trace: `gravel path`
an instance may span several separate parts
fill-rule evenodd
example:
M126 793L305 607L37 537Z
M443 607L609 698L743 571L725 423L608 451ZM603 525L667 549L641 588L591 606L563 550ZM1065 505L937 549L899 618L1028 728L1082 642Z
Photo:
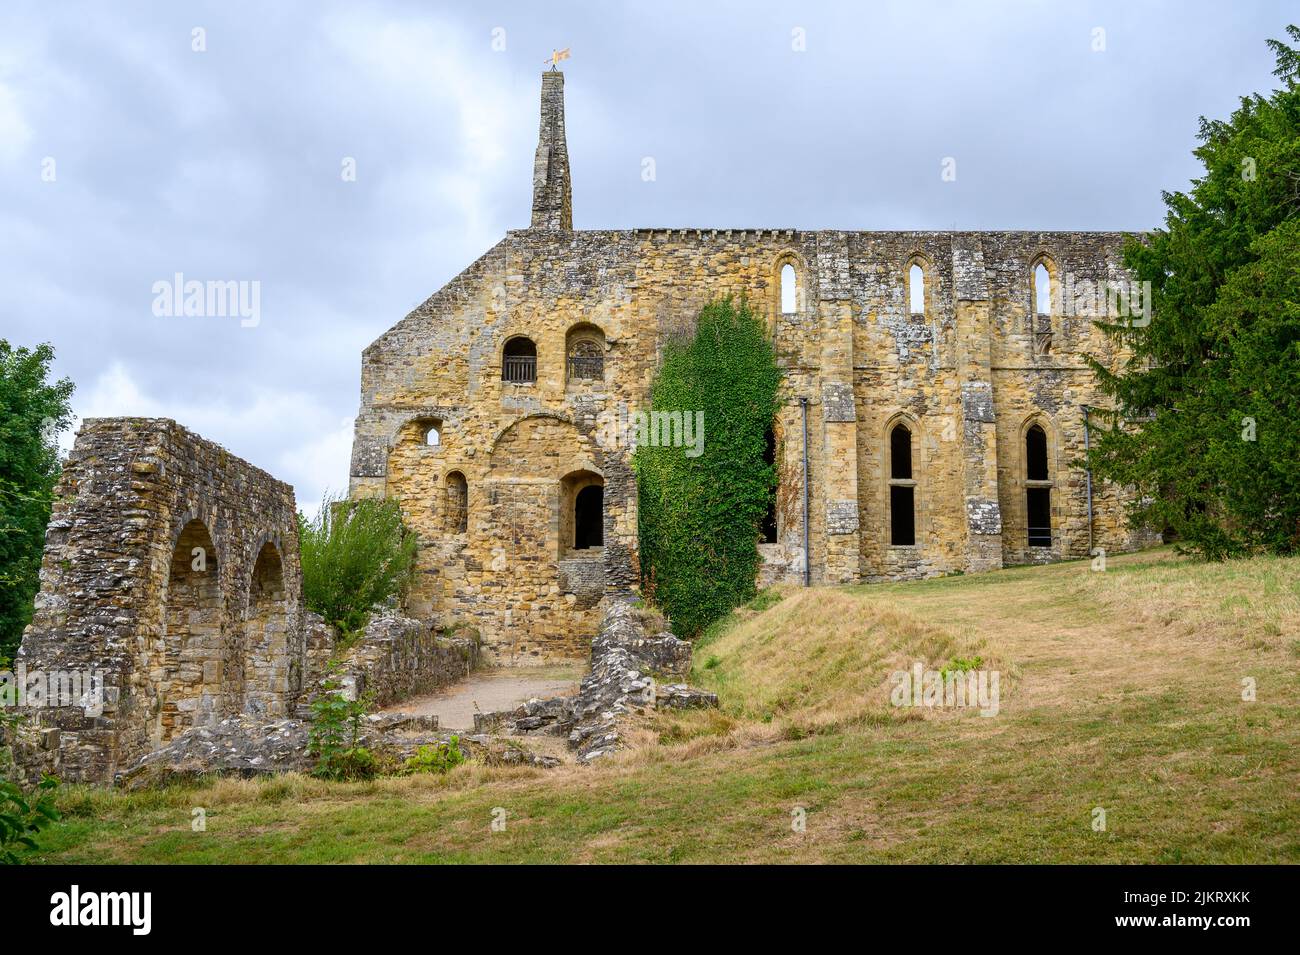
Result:
M382 712L403 712L421 715L438 715L440 729L473 730L473 713L509 710L531 698L544 698L575 693L585 670L583 666L576 664L572 666L553 666L534 668L494 668L474 672L465 680L431 694L414 697L386 708Z

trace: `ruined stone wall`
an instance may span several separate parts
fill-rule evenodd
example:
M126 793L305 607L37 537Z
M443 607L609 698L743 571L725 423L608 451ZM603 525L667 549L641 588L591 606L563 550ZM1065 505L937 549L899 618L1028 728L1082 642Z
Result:
M41 736L40 752L27 754L40 767L73 781L104 781L188 728L241 712L271 719L289 713L304 683L300 568L293 492L287 485L167 419L107 418L85 420L62 473L48 530L35 611L14 665L27 671L100 673L103 693L78 705L30 707Z
M649 230L606 232L513 231L468 271L379 339L365 354L352 483L354 493L397 497L424 540L418 609L471 618L493 651L516 660L581 654L598 623L592 567L573 567L562 541L566 477L597 474L606 482L605 547L584 557L600 563L608 590L635 584L635 495L626 446L609 424L644 406L663 342L688 330L702 305L720 294L744 295L769 323L786 378L777 428L779 473L778 545L764 545L764 581L803 579L800 397L808 400L811 563L814 583L913 577L1083 555L1087 549L1081 406L1102 401L1081 358L1085 352L1113 361L1113 353L1089 320L1051 315L1053 347L1037 353L1030 316L1032 264L1046 255L1057 275L1117 275L1120 235L1092 233L812 233L766 230ZM1029 419L1043 420L1052 439L1053 539L1051 548L1029 548L1023 531L1023 427ZM889 540L888 431L902 421L912 434L917 539L914 546L894 547ZM604 380L597 384L568 381L565 364L566 337L579 325L596 325L606 341ZM1144 542L1123 529L1118 488L1098 488L1094 494L1096 544L1122 550ZM531 385L502 382L502 348L518 333L537 344L537 381ZM470 487L466 532L452 532L441 518L449 472L463 473ZM910 313L906 272L911 261L925 263L925 312ZM795 311L780 309L779 275L785 262L795 265L799 287ZM420 420L442 425L437 448L421 443Z
M385 613L372 616L357 644L348 650L341 661L345 694L353 699L369 695L374 706L381 707L452 684L464 678L477 666L479 659L478 639L472 635L458 636L439 633L427 622Z

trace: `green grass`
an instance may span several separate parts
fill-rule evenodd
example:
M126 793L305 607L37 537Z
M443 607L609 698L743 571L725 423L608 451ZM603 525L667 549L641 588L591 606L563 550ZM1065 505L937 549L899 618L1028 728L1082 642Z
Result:
M1300 722L1297 717L1300 560L1265 559L1216 565L1196 564L1163 550L1111 559L1103 575L1084 562L902 584L783 590L740 611L709 634L692 680L720 692L721 710L656 716L636 735L637 747L610 764L548 771L462 766L444 775L336 785L297 777L129 793L69 788L59 797L66 818L42 836L41 860L53 862L899 862L1294 862L1300 859ZM896 710L887 703L888 672L909 659L940 665L975 656L1004 673L1000 714L986 720L971 711ZM190 831L192 808L206 808L207 832ZM1244 676L1257 680L1257 702L1240 700ZM1107 831L1091 830L1093 807L1106 808ZM794 808L807 810L806 832L791 831ZM491 831L494 808L507 810L506 831Z

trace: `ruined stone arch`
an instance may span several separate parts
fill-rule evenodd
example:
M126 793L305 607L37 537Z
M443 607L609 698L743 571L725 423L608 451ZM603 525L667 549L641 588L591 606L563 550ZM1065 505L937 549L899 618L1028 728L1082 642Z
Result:
M596 472L579 468L563 476L559 483L559 556L585 556L604 545L604 476Z
M468 533L469 501L469 489L467 477L461 469L453 469L444 476L444 505L443 526L446 534L461 535Z
M522 416L503 429L494 440L488 466L490 479L510 476L559 479L568 472L583 469L601 473L600 451L593 437L581 433L572 418L561 413L540 412Z
M1047 250L1039 250L1030 261L1028 275L1028 295L1029 303L1028 314L1033 315L1040 314L1059 315L1061 308L1061 273L1056 258ZM1046 271L1049 283L1047 294L1049 309L1045 314L1038 311L1038 286L1036 278L1040 267Z
M221 709L226 657L224 621L226 600L221 575L224 564L208 522L191 510L177 522L178 528L171 538L168 570L162 604L160 638L148 664L156 693L152 737L157 746L192 726L205 725L215 720Z
M921 547L924 539L926 509L924 435L921 419L912 413L900 410L893 413L885 420L880 437L881 511L884 518L880 523L884 546L889 547Z
M290 626L283 554L278 535L262 534L251 551L255 556L248 578L243 623L243 680L241 710L259 717L282 715L282 702L290 692L292 674L286 663L291 657L289 644Z

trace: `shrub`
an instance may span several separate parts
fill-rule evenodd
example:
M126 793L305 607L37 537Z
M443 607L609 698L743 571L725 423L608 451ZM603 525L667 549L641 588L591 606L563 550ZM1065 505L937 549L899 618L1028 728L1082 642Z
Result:
M413 574L418 543L416 536L405 528L397 501L376 499L348 501L326 495L316 516L309 521L299 513L300 548L303 577L303 595L306 605L347 636L363 629L372 607L404 594Z
M1090 458L1098 478L1134 488L1129 509L1132 523L1173 531L1184 548L1212 560L1258 553L1300 553L1300 311L1300 222L1297 218L1297 184L1300 180L1300 48L1271 39L1282 87L1269 96L1246 96L1227 120L1202 120L1195 155L1205 168L1187 192L1165 192L1165 226L1126 244L1123 261L1138 282L1150 282L1151 310L1147 324L1103 323L1102 328L1129 354L1114 374L1100 358L1089 359L1103 391L1114 400L1114 411L1100 413ZM1287 34L1300 46L1300 27L1288 26Z
M765 460L768 435L777 410L781 373L764 327L745 302L726 298L710 303L701 311L693 337L668 341L652 391L652 412L703 412L703 447L695 457L682 449L639 443L632 460L638 479L640 548L643 592L666 612L680 636L694 638L710 623L754 596L759 557L757 545L760 523L773 500L777 468Z
M338 691L343 687L338 675L342 666L336 661L330 664L328 673L322 684L322 694L310 704L313 720L309 738L309 752L317 757L317 763L311 774L320 778L334 780L352 780L372 778L378 772L378 762L369 750L359 745L360 727L369 707L369 699L348 700Z
M408 774L421 773L445 773L456 766L466 762L467 758L459 745L459 737L453 734L448 743L429 744L418 747L415 753L404 762L403 771Z

